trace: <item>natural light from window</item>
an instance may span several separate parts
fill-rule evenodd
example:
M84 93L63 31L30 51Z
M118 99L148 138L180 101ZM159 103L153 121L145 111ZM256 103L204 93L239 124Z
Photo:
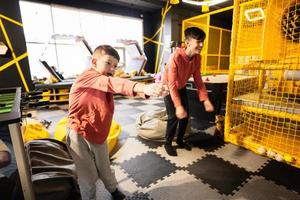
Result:
M40 59L47 61L50 66L54 66L60 73L62 71L64 78L76 76L89 66L89 57L90 55L84 45L80 42L75 41L72 36L83 36L92 48L92 50L101 44L108 44L118 48L123 46L116 41L121 39L132 40L137 40L142 48L143 38L143 23L142 19L128 17L93 11L63 6L43 4L25 1L20 1L20 5L23 24L32 78L34 77L39 78L49 77L50 75L44 67L39 62ZM50 39L55 33L69 37L69 39ZM123 55L120 55L123 63Z

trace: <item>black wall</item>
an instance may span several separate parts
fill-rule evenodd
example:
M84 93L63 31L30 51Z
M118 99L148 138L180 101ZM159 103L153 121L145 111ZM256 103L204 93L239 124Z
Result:
M226 11L212 15L210 22L211 25L227 29L232 29L232 23L233 11L232 9L227 11Z
M148 37L146 38L151 38L155 32L156 32L160 25L161 17L160 10L156 12L145 12L144 15L144 21L143 25L144 31L144 36ZM145 70L148 72L154 72L155 62L156 53L157 45L153 43L150 42L145 45L144 46L144 50L148 60L146 66L145 65ZM153 39L158 39L158 35L157 37Z
M22 27L17 25L6 19L0 18L2 22L4 27L1 27L0 32L0 41L4 42L8 47L8 42L5 37L5 32L6 32L11 43L12 47L10 50L10 54L4 56L0 56L0 88L11 87L22 87L25 92L26 84L29 91L33 89L30 72L28 58L26 57L18 62L20 66L21 73L19 73L17 67L16 63L1 71L1 67L7 63L13 60L12 52L17 57L27 52L26 47L25 39L23 29ZM22 23L19 6L19 2L16 0L11 0L0 3L0 14L4 15L4 16L16 21ZM25 81L23 82L20 74L23 74Z
M182 20L188 18L201 14L200 9L198 12L187 8L184 8L180 5L172 5L172 7L168 13L165 19L163 31L162 38L161 42L165 44L165 48L170 48L170 41L181 41L181 36ZM144 13L144 36L150 38L158 29L160 25L161 21L161 10L154 12L150 12ZM149 72L154 72L156 55L157 49L157 45L153 43L149 43L144 46L145 52L148 58L148 61L145 69ZM163 66L168 60L168 53L165 52L162 64L159 68L163 67ZM163 46L161 46L160 51L160 56L162 56ZM154 40L158 41L159 37L158 34Z

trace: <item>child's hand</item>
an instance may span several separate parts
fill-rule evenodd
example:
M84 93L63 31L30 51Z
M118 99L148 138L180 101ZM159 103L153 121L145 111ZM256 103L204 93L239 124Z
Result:
M213 112L214 111L214 107L210 101L211 100L206 100L205 102L204 100L204 105L206 112Z
M158 97L160 95L161 91L159 89L159 84L154 83L152 84L148 84L144 85L143 92L144 94L149 96Z
M143 91L145 95L156 97L161 96L166 96L168 94L168 90L166 86L161 84L153 83L155 84L148 84L144 86Z
M176 107L176 115L178 119L182 119L187 117L187 114L183 106L180 106Z
M164 97L168 95L169 95L169 90L167 86L167 85L160 84L161 89L162 91L160 96Z

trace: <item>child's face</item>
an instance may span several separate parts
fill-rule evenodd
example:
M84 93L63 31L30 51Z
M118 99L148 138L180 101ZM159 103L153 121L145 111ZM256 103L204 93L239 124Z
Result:
M114 57L110 55L104 54L102 55L100 55L92 59L92 63L94 68L100 73L107 76L112 76L114 74L115 70L116 66L117 68L118 60Z
M199 40L192 38L188 38L190 39L186 40L186 46L190 51L190 53L191 51L193 55L198 54L200 54L203 47L203 40Z

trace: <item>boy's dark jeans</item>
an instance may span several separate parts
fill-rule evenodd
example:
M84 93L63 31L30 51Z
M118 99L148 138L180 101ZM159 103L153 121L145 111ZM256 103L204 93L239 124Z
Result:
M177 126L178 126L178 130L177 141L181 142L183 139L186 129L188 123L189 112L189 110L187 92L186 88L185 87L182 89L178 90L180 97L182 105L187 113L188 117L187 117L183 119L178 119L176 116L176 110L170 95L166 96L164 99L168 116L167 126L165 139L165 144L171 144L173 139L176 133Z

